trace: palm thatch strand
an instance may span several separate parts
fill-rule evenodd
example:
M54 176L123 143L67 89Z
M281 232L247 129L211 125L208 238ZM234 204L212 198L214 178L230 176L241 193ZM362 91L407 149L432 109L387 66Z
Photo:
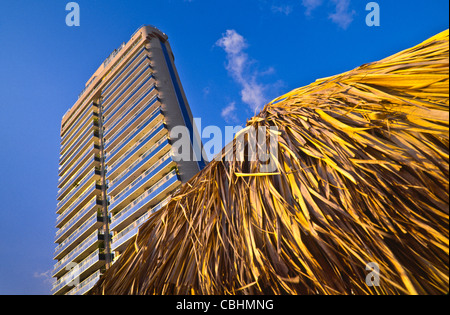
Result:
M93 288L91 294L438 294L448 292L449 279L449 34L447 30L414 47L377 62L370 63L343 74L319 80L307 86L295 90L267 104L257 116L248 121L247 126L276 126L279 130L276 162L277 170L272 174L260 174L258 161L226 161L227 150L237 150L234 144L222 152L224 158L210 162L205 169L183 186L165 207L152 215L140 229L135 240ZM379 287L367 280L369 272L365 267L371 262L379 264Z

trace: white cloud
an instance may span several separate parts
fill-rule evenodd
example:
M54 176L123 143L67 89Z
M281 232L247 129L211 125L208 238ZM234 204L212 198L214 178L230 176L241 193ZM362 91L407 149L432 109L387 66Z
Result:
M322 0L302 0L302 4L306 9L305 14L309 16L315 8L320 7L318 6L322 5Z
M283 5L272 5L271 10L272 12L276 13L280 13L286 15L286 16L293 12L293 6L291 5L285 5L281 4Z
M229 105L222 109L221 115L224 120L228 123L237 123L239 119L238 118L235 113L236 109L235 102L231 102Z
M224 49L226 53L233 55L237 55L242 54L242 50L246 48L247 44L245 40L242 35L238 34L235 30L227 30L225 34L216 42L216 44Z
M350 0L330 0L330 2L334 4L335 8L335 12L329 14L329 19L343 29L347 29L350 24L351 24L353 20L353 16L356 14L355 10L350 10ZM324 0L302 0L302 5L306 8L305 15L310 16L313 10L314 10L323 4Z
M40 278L42 279L43 283L48 284L53 284L54 280L54 278L52 278L52 270L48 270L44 272L34 272L33 277L36 278Z
M216 43L217 46L222 47L227 54L227 63L226 68L235 81L241 85L241 100L248 105L252 111L256 113L259 110L261 110L263 105L268 102L265 96L265 90L269 87L257 81L263 73L250 71L250 65L254 63L254 61L249 59L248 54L244 52L244 49L248 47L247 43L243 36L239 34L234 30L227 30L225 34ZM269 71L265 73L272 73L273 71L272 67Z
M339 26L344 29L347 29L353 20L353 16L357 13L353 10L350 11L349 7L350 3L350 0L332 0L334 3L336 7L336 12L329 15L329 18L335 23Z
M265 86L262 84L256 82L254 77L250 81L246 81L242 82L242 86L241 95L242 101L250 106L250 107L254 112L255 115L257 111L262 109L262 106L268 101L264 95Z

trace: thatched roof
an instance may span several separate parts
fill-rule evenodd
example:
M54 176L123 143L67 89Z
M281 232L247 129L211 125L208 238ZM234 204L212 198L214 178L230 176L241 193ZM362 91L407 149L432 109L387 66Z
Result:
M165 208L152 215L140 229L136 239L101 279L91 293L98 294L391 294L438 293L449 292L449 42L448 30L414 47L377 62L370 63L343 74L319 80L310 85L295 90L267 104L259 114L248 122L248 126L275 126L279 129L277 169L274 174L259 174L259 162L214 160L201 172L186 184ZM376 262L380 270L380 286L369 286L366 281L368 262Z

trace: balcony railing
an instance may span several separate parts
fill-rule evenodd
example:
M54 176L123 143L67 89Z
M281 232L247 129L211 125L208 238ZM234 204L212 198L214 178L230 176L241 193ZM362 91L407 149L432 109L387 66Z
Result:
M96 168L95 167L81 179L79 183L74 183L72 188L67 195L65 195L63 199L58 202L57 207L57 209L60 209L64 204L74 200L74 198L76 199L83 190L87 187L86 185L91 181L96 181L100 179L101 171Z
M84 130L88 127L93 125L98 119L99 116L97 112L93 111L92 110L91 115L87 115L85 119L83 121L76 129L68 139L68 140L61 144L60 149L61 154L65 152L67 147L71 145L78 136L79 135L85 132L79 131L84 127L83 131ZM90 112L89 111L89 108L87 108L86 113ZM92 122L93 123L88 123L88 122ZM94 108L97 109L97 107Z
M178 178L175 170L168 174L142 194L127 206L119 212L112 216L111 220L110 229L113 230L121 224L125 219L130 218L137 213L144 207L148 205L150 206L154 199L157 196L177 182Z
M60 165L70 165L76 158L80 156L81 152L83 152L91 143L98 144L99 142L99 134L98 130L95 130L90 132L92 133L83 141L85 142L77 143L75 147L76 149L72 150L71 154L66 157L65 158L60 160Z
M145 60L148 60L148 56L144 53L141 53L141 54L137 56L130 62L128 64L126 69L122 70L122 72L116 77L119 78L122 76L123 71L127 70L125 77L121 78L120 82L116 82L113 86L107 86L103 93L104 97L104 101L107 101L110 97L114 95L115 92L120 91L121 88L123 88L123 84L130 78L141 65L145 65ZM138 58L139 56L140 58L137 63L132 70L128 69L127 68L131 66L132 66L136 58ZM110 90L108 89L113 88ZM143 50L140 51L143 52Z
M95 251L85 259L81 262L67 274L62 277L55 282L52 290L55 293L57 293L66 287L74 286L74 279L81 277L83 273L100 260L105 260L105 254L100 254L100 250L98 249Z
M121 78L125 71L129 72L129 67L132 66L135 61L143 55L142 53L147 51L145 47L143 47L140 51L136 53L123 69L117 74L111 82L107 84L103 90L105 96L111 93L113 91L108 91L112 88L118 84L122 83L123 81ZM131 71L132 72L135 70Z
M66 212L78 211L79 210L84 206L83 203L89 202L85 199L90 198L91 198L95 195L100 195L100 194L102 187L95 182L93 182L74 202L65 209L66 208L59 208L56 213L60 214ZM98 190L98 193L96 193L96 190Z
M92 230L99 227L103 224L104 218L98 214L94 214L93 216L84 223L67 238L60 244L55 248L55 252L54 255L56 259L63 253L70 250L71 245L88 233Z
M121 112L139 102L142 97L145 93L149 94L157 90L155 80L152 74L146 80L133 90L128 93L128 97L112 107L110 113L105 114L104 123L105 128L109 130L110 128L110 124L121 116L122 116ZM153 81L150 85L149 81Z
M101 205L101 200L96 196L94 196L79 212L81 213L86 211L90 211L88 210L91 209L96 205ZM61 226L61 224L65 224L67 218L71 211L72 210L68 209L58 216L56 222L56 226L57 228Z
M57 230L55 238L55 242L60 242L60 238L64 237L64 236L67 232L76 229L74 228L78 228L77 225L80 225L80 221L82 222L85 217L93 214L93 213L98 211L99 207L95 207L98 206L97 197L95 197L89 202L90 203L78 212L68 221L59 229Z
M63 176L59 177L58 183L58 187L62 188L66 183L69 179L71 181L77 176L89 166L86 165L89 165L95 161L92 160L96 159L97 162L100 162L100 157L97 151L92 150L99 150L99 146L93 145L84 152L83 154L71 168L65 172Z
M146 118L154 115L159 108L155 108L154 104L159 100L156 96L153 96L152 100L144 106L138 102L139 106L138 107L134 105L129 107L127 111L119 116L111 127L106 131L105 131L104 135L108 140L107 144L109 145L114 142L117 137L131 126L139 121L139 118ZM151 110L151 112L146 112L147 110ZM131 117L126 117L128 115Z
M127 200L132 194L141 189L149 184L149 181L162 172L174 161L172 159L169 154L164 160L160 160L153 165L146 171L137 178L112 199L111 197L110 208L111 211L115 211L120 204Z
M79 128L85 124L87 120L92 116L88 115L87 114L87 118L80 124L77 123L84 117L86 117L87 112L91 112L96 113L98 110L98 105L92 102L91 103L91 104L84 109L82 113L76 121L72 123L72 127L68 130L62 136L61 143L61 147L65 145L67 141L71 136L70 136L72 133L72 136L76 134Z
M111 147L119 141L120 137L125 138L127 134L133 131L136 126L146 121L152 121L162 114L162 112L160 108L154 110L150 113L146 113L146 111L151 109L151 103L137 113L136 113L132 119L129 119L125 126L123 126L111 137L107 141L105 148L108 152L108 148L110 148L109 151L111 151Z
M76 174L71 176L66 183L60 182L58 183L58 187L62 187L58 190L57 199L65 193L66 193L71 190L70 189L70 188L76 180L78 180L86 175L88 170L90 171L90 169L98 167L99 169L100 165L100 158L93 156L92 156L90 160L83 164Z
M115 195L114 191L120 184L137 170L143 166L146 163L156 156L165 146L169 144L167 136L165 136L161 139L146 152L143 154L128 167L124 170L113 180L109 181L109 192L114 195ZM164 160L164 157L160 158Z
M94 143L92 145L85 149L85 151L76 159L75 163L64 163L66 164L60 166L59 169L59 177L64 178L68 175L73 174L73 171L77 169L76 168L81 166L82 165L90 158L89 154L97 154L100 149L99 145L98 145Z
M115 250L126 242L137 233L137 231L140 227L150 216L152 214L164 207L170 200L170 197L168 197L162 201L131 224L115 235L113 236L112 240L112 244L111 248L113 252Z
M134 104L128 107L125 112L121 114L110 123L113 125L107 126L104 125L105 129L104 134L103 132L104 137L108 137L109 133L114 132L114 129L122 123L125 117L133 113L133 112L137 112L141 110L144 99L145 99L151 95L152 91L155 91L155 86L150 86L152 87L148 87L146 91L145 91L140 95L138 100L134 102ZM158 95L153 95L149 101L147 103L151 105L153 105L158 101L159 101Z
M78 199L94 184L101 187L100 178L100 171L93 169L91 173L85 176L81 183L68 195L62 200L58 202L56 212L61 214L67 207L71 207L76 201ZM75 198L71 199L72 196L75 196ZM86 184L91 183L88 185Z
M145 129L150 127L154 123L151 119L142 123L134 129L135 130L128 135L115 147L113 151L106 153L106 161L109 165L114 158L118 156L118 153L125 149L128 151L138 143L142 141L147 137L143 135ZM161 119L155 126L151 128L150 132L155 135L161 132L166 130L164 124ZM115 161L112 162L115 164Z
M85 129L79 134L74 135L76 139L77 140L72 143L68 143L68 146L66 146L61 150L60 157L60 164L63 164L66 158L73 154L78 149L76 148L80 146L80 144L85 142L87 138L93 134L97 135L98 137L98 123L94 122L91 122L91 124L88 124Z
M104 115L110 115L110 111L125 103L144 85L151 79L154 79L152 72L151 66L147 65L138 73L134 75L131 82L121 90L123 91L113 98L103 101L103 111Z
M67 254L63 257L54 265L53 274L55 276L59 276L62 272L64 268L71 262L77 262L84 258L82 254L90 248L94 247L98 243L104 240L104 235L102 231L96 230L78 245Z
M129 56L131 52L138 44L142 43L139 38L139 39L135 40L129 49L124 53L120 59L114 60L114 63L107 74L102 78L102 81L105 80L105 82L110 79L110 76L114 75L114 79L106 85L106 86L104 90L105 91L110 88L111 84L112 84L117 80L121 73L120 72L119 76L115 74L115 71L118 66L121 65L123 60L129 57ZM140 54L140 52L134 55L133 56ZM143 48L147 51L145 47Z
M85 294L97 283L101 276L101 270L97 270L97 271L77 285L71 290L66 294L68 295L83 295Z

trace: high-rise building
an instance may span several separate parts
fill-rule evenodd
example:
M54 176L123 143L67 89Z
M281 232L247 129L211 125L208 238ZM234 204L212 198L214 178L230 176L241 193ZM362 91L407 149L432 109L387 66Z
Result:
M53 272L54 281L52 294L85 294L92 288L106 268L113 264L136 234L139 227L153 212L163 207L182 183L187 181L204 167L199 135L193 125L193 118L174 64L174 58L166 35L152 26L143 26L136 31L128 42L124 43L109 56L87 82L77 101L62 118L61 131L61 144L57 204L55 264ZM192 158L185 161L175 161L171 148L176 139L170 137L170 131L177 126L185 126L190 134L189 150Z

